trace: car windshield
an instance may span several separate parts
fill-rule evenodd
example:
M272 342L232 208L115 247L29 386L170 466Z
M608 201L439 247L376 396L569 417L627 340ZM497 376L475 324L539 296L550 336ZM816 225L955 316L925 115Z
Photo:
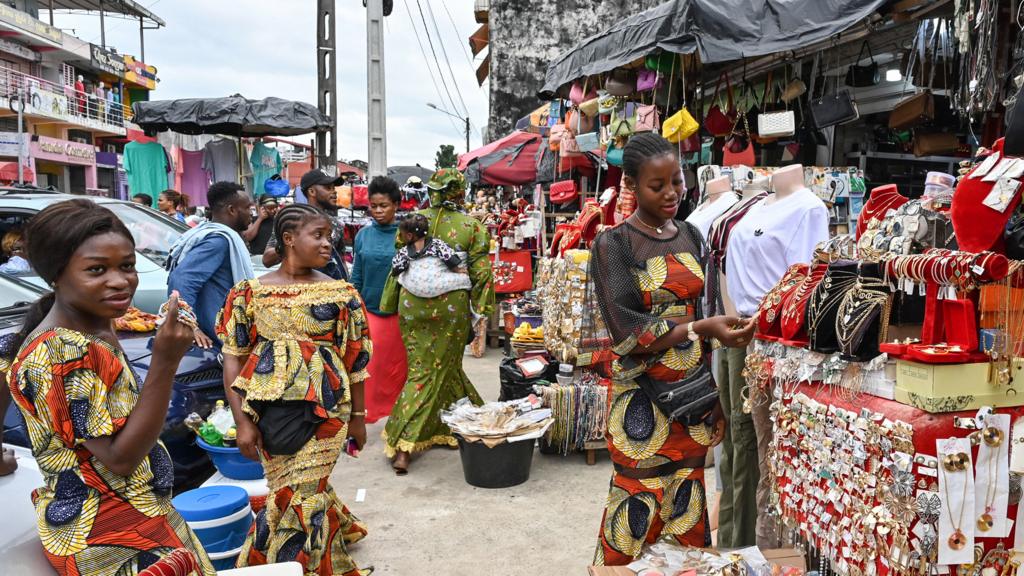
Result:
M146 208L132 204L124 203L107 203L103 205L112 210L128 228L134 237L137 251L146 256L161 266L165 265L168 258L170 249L174 244L188 228L184 224L174 221Z
M43 294L42 290L28 283L0 273L0 312L21 306L35 301Z

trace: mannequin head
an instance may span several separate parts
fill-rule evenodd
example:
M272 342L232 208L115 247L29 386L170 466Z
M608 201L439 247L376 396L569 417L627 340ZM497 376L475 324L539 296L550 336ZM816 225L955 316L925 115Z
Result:
M771 179L772 188L777 199L787 196L800 189L805 187L803 166L799 164L794 164L779 169L774 172Z
M721 176L708 182L705 189L705 197L708 198L731 190L731 180L729 176Z
M742 191L742 198L747 199L751 198L762 192L768 191L769 187L769 178L762 176L756 176L756 177L744 185Z

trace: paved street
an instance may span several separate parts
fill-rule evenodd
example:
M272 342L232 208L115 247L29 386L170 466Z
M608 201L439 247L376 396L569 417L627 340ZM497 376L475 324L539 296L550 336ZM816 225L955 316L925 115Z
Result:
M408 477L395 477L382 453L380 433L384 426L384 420L368 427L370 445L357 461L343 456L331 478L340 498L369 526L370 535L351 550L361 566L375 565L378 574L409 576L415 574L457 576L555 576L585 573L592 556L612 468L606 452L601 452L596 466L587 466L584 455L547 456L535 451L530 481L522 485L504 490L488 490L471 487L464 480L458 451L435 449L414 460ZM499 393L498 368L502 351L491 348L483 359L465 357L465 369L485 400L496 400ZM357 489L366 488L366 501L355 503Z

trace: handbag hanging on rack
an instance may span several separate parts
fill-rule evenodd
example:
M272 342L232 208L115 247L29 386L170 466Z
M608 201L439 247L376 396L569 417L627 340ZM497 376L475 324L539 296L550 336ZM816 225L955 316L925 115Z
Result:
M713 104L706 116L704 125L708 132L717 137L724 137L729 135L732 131L736 123L738 116L734 100L733 90L727 73L724 70L720 75L717 82L713 98ZM728 108L723 112L720 103L720 89L723 78L725 82Z
M854 121L858 119L860 115L856 104L848 90L838 90L838 76L835 81L836 91L830 94L828 93L827 78L823 77L822 82L822 95L810 101L810 112L815 128L821 129Z
M738 121L744 125L743 133L734 130L732 135L725 143L723 147L723 166L734 166L738 165L749 166L754 166L756 163L756 155L752 139L751 140L748 123L745 115Z
M875 60L868 41L864 39L858 57L854 64L850 65L847 71L845 82L847 86L860 88L875 86L880 82L880 73L879 66ZM860 65L866 48L871 63L867 65Z
M768 83L766 83L764 99L765 105L765 111L757 116L757 135L754 139L759 143L766 144L774 141L782 137L788 137L794 135L796 131L796 116L780 98L772 107L782 107L782 110L768 111L769 96L780 94L776 86L771 83L771 72L769 72Z

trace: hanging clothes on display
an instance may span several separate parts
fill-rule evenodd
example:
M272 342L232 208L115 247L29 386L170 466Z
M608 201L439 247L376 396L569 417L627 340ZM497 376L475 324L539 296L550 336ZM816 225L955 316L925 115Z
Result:
M203 152L203 162L202 166L212 177L213 183L222 181L239 183L239 158L237 142L225 139L211 141L205 145Z
M204 151L195 151L181 150L179 163L181 178L178 190L189 197L191 206L208 206L207 192L211 182L211 176L204 166Z
M130 142L125 147L123 155L123 165L128 178L130 195L141 194L146 194L154 199L153 208L157 208L155 202L160 193L168 189L168 159L164 148L159 143L153 142L148 143Z
M250 156L250 165L252 170L253 186L252 192L256 196L264 194L264 190L265 182L273 176L279 174L283 170L283 165L278 150L274 148L267 146L260 140L253 147Z

